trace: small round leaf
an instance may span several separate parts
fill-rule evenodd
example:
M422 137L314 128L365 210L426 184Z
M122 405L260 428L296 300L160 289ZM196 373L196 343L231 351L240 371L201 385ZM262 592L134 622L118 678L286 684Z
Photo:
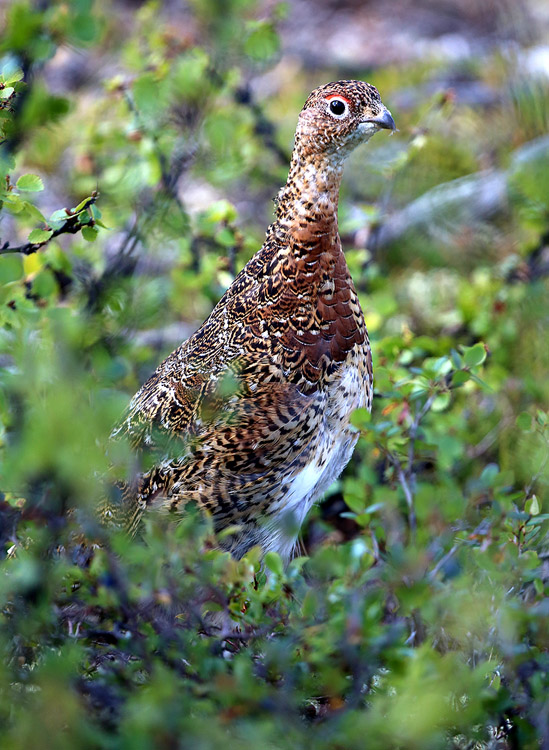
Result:
M25 174L20 177L17 181L16 186L18 190L33 192L37 192L44 189L43 180L37 175L29 174Z
M486 358L486 351L483 343L478 343L473 346L465 349L463 358L466 365L470 367L476 366L482 364Z
M28 236L28 241L34 244L37 244L45 242L49 240L53 234L53 231L51 230L33 229Z

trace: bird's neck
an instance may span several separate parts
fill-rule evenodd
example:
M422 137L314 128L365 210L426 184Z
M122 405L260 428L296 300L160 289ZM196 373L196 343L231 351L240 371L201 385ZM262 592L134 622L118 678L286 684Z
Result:
M310 232L312 236L329 235L337 236L338 228L337 222L338 200L343 168L343 162L325 155L303 153L298 144L294 150L286 184L279 193L277 200L276 222L279 229L292 235L297 232L301 235L304 230Z
M270 295L270 326L279 330L278 344L280 355L289 371L299 360L305 388L316 388L330 367L346 361L353 349L364 344L366 334L362 312L349 272L339 237L337 219L338 196L342 173L342 164L323 158L305 157L294 151L288 181L279 194L276 220L271 227L266 246L273 254L272 261L266 267L270 277L266 287Z

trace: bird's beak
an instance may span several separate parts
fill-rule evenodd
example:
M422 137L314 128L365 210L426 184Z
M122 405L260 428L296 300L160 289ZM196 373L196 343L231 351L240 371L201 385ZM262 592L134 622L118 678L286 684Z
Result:
M373 117L363 120L363 122L370 122L376 124L378 127L394 131L396 130L396 126L392 116L389 110L385 108L377 115Z

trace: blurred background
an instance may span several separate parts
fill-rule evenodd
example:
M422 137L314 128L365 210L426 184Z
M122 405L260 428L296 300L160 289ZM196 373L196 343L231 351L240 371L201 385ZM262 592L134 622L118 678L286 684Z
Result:
M549 748L548 576L549 164L549 4L544 0L388 0L383 3L333 0L141 2L0 0L0 384L2 599L0 643L5 652L0 713L9 747L44 746L43 726L49 727L52 747L247 747L338 748L392 748ZM92 520L107 476L124 476L133 460L126 446L109 444L109 434L134 392L164 358L204 320L244 264L260 247L273 214L273 200L286 178L298 113L312 88L345 77L374 83L399 128L395 135L382 132L349 158L341 190L340 233L372 339L376 387L373 417L355 415L362 437L348 470L312 512L303 533L303 559L287 572L271 559L268 579L257 557L239 564L216 552L208 529L147 527L144 544L104 535ZM181 605L210 586L217 606L230 613L246 636L228 649L219 635L200 636L202 605ZM178 601L180 621L159 617L157 605ZM103 540L94 557L82 543L82 534Z

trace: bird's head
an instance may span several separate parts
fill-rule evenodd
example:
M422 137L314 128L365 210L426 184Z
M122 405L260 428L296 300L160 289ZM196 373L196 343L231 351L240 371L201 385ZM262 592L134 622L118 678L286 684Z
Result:
M330 157L343 160L357 145L366 141L380 129L397 130L390 111L382 104L378 90L370 84L354 80L343 80L326 84L314 90L308 98L300 114L297 132L297 140L306 154L315 155L325 154Z

